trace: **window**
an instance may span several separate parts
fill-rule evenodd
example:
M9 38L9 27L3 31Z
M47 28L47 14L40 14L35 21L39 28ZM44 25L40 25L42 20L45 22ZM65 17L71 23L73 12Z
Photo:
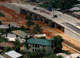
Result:
M39 49L39 44L38 47Z
M33 46L34 48L34 43Z
M37 51L37 49L34 50Z
M37 44L35 44L35 47L37 47Z
M34 53L34 48L33 51Z

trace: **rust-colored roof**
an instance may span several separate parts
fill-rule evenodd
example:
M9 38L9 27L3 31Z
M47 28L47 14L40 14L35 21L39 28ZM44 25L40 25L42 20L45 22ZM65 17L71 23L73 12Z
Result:
M1 44L0 42L0 46L4 48L9 46L11 48L15 47L14 46L14 44L6 42L2 42Z

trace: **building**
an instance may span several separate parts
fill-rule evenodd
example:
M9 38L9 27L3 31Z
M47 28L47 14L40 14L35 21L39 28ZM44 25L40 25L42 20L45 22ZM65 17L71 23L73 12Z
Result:
M6 38L6 40L7 38L9 42L10 41L14 42L18 39L15 34L9 33L1 35Z
M64 33L66 35L74 39L79 40L80 40L80 20L79 20L76 18L64 13L64 14L61 12L54 10L52 15L52 12L49 11L43 8L42 8L28 4L23 5L25 4L11 3L7 3L3 4L5 3L0 3L0 5L2 5L11 9L12 9L17 12L22 14L26 14L32 16L33 20L36 20L34 19L39 20L40 20L40 21L45 23L49 25L50 27L58 29ZM33 9L36 7L36 10ZM56 17L53 16L57 15L56 16Z
M13 50L11 51L9 51L4 54L1 54L6 58L21 58L22 56L23 55Z
M12 43L8 42L1 42L0 45L1 49L5 49L7 47L14 48L16 46Z
M9 28L8 25L0 25L0 29L8 29Z
M24 32L20 30L15 30L11 32L16 35L16 36L22 38L20 39L25 39L27 37L27 33Z
M44 52L45 51L47 53L53 53L54 51L53 47L54 49L54 42L53 44L54 40L54 39L49 40L43 39L29 39L28 38L27 43L28 49L27 47L28 52Z

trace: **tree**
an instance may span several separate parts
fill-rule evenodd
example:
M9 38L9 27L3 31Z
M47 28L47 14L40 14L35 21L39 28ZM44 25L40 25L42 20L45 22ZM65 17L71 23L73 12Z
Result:
M2 21L0 21L0 25L2 25Z
M34 25L34 21L33 23L32 18L30 15L27 15L26 18L26 23L29 29L30 29L30 26Z
M19 52L20 48L20 43L17 39L15 43L14 42L15 48L15 50Z
M29 29L33 24L34 26L34 23L30 20L26 22L26 23Z
M53 37L55 40L54 46L55 46L54 52L57 53L57 52L61 52L62 50L62 44L63 40L61 36L59 35Z
M40 25L37 24L34 28L33 31L33 33L37 34L38 32L39 34L43 33Z
M32 18L30 15L26 15L26 20L31 20Z
M4 54L6 52L12 50L12 47L11 49L8 45L3 51Z
M36 58L37 54L36 52L32 52L28 53L28 58Z
M56 56L55 54L53 55L48 56L45 58L64 58L60 55L61 56Z
M5 14L1 12L0 13L0 17L5 17Z
M67 10L71 8L76 4L77 4L77 0L54 0L53 4L53 8L60 8L62 10Z
M11 24L8 24L9 29L11 26Z
M0 36L0 42L7 42L8 41L7 38Z

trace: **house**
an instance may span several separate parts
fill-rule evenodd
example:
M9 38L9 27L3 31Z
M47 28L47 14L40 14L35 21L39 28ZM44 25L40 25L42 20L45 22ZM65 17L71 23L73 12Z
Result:
M15 34L9 33L1 35L4 36L7 40L8 38L8 41L14 42L18 39L20 38L17 38Z
M55 39L51 40L53 39L49 40L43 39L28 39L27 42L27 48L28 52L37 52L35 51L40 52L44 52L45 51L47 53L53 53L54 52L53 47L54 49L54 42L53 44L54 40Z
M28 34L20 30L13 30L15 31L11 31L11 33L10 33L5 34L1 35L8 39L8 41L16 42L14 41L19 40L21 44L22 43L26 40L24 39L27 38Z
M9 51L4 54L1 55L4 56L6 58L21 58L22 56L23 55L19 53L13 50L11 51Z
M5 48L7 47L14 48L14 44L9 42L1 42L0 44L0 48L4 49Z
M8 29L9 28L8 25L0 25L0 29Z
M24 32L20 30L15 30L11 32L16 35L16 36L22 38L20 39L25 39L27 37L27 33Z
M16 38L19 38L17 39L21 42L19 43L23 43L28 36L28 34L20 30L11 31L13 32L11 33L16 35Z

